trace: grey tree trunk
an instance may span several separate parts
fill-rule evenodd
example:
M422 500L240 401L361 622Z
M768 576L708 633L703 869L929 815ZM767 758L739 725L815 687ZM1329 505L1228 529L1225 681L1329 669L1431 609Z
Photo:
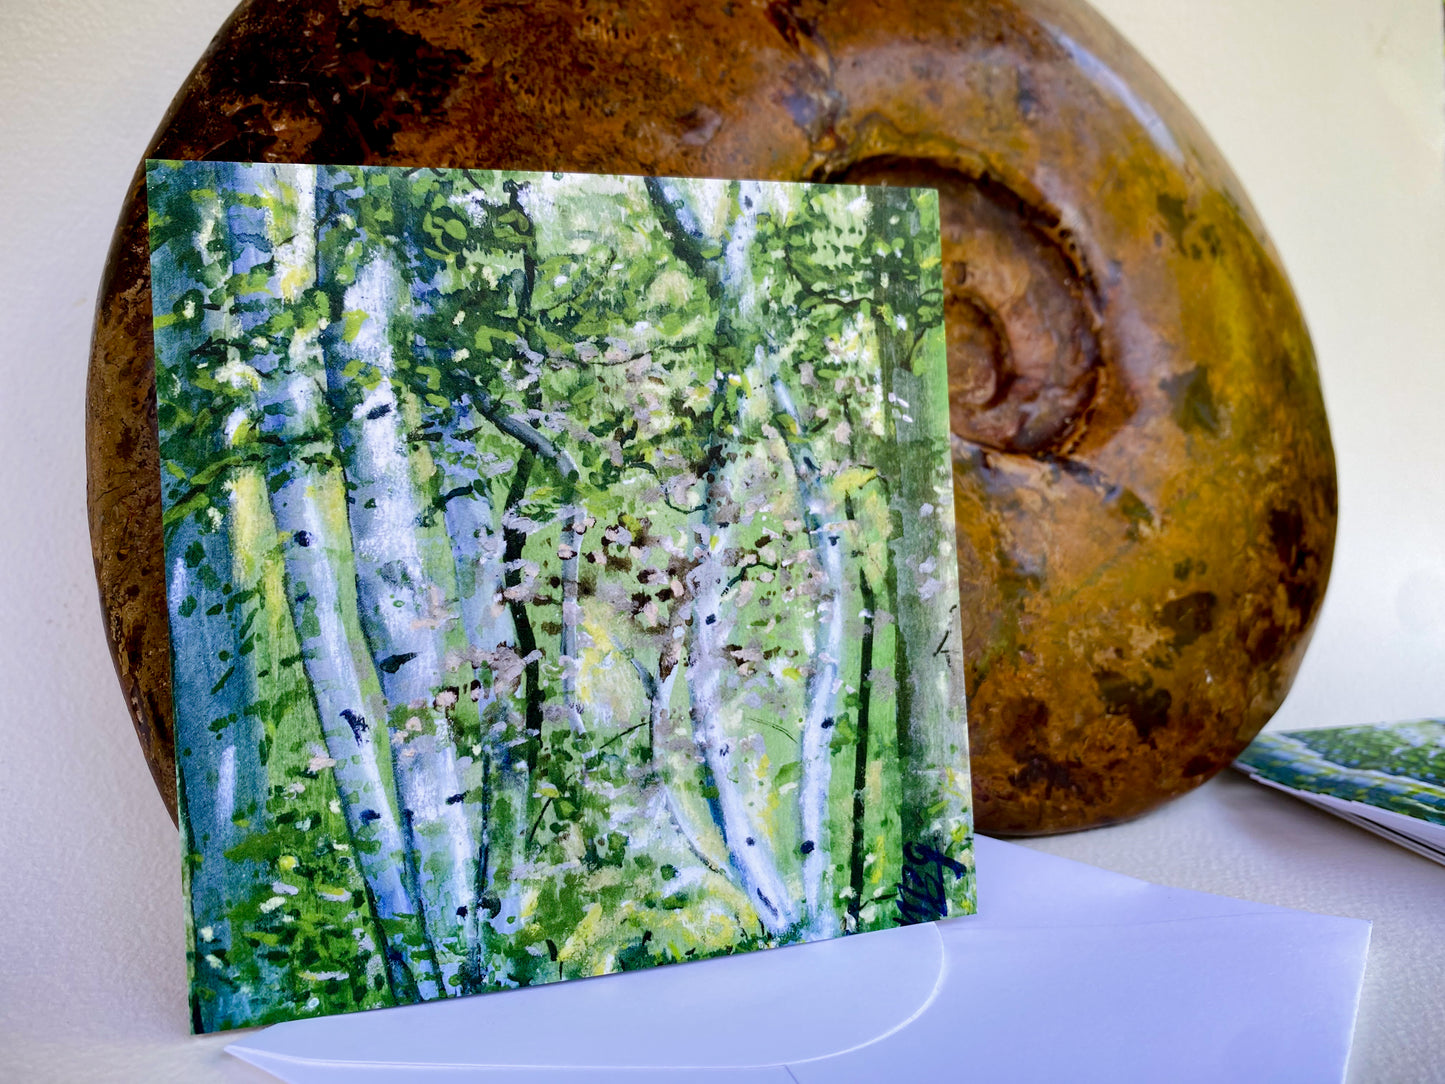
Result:
M954 527L946 348L940 330L911 326L924 291L942 296L939 268L925 269L887 252L876 259L873 323L886 401L887 436L879 453L896 483L888 488L892 528L888 591L897 624L895 655L903 860L896 902L904 922L942 918L971 902L971 880L965 855L972 828L959 596L953 543ZM871 198L874 229L885 236L891 229L903 244L896 252L911 251L905 230L917 239L924 229L919 206L903 191L884 188Z
M393 757L393 773L426 929L442 978L441 995L451 994L472 951L466 933L476 907L477 859L448 720L434 699L444 684L441 626L446 619L443 596L424 571L417 532L421 515L394 384L395 366L389 319L410 300L392 255L382 250L359 268L341 300L345 318L332 323L324 342L328 386L334 400L350 406L341 433L360 618L386 702ZM322 267L321 280L334 278Z

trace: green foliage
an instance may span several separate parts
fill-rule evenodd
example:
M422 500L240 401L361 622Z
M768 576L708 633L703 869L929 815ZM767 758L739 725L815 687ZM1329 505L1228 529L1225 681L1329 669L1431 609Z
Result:
M1389 727L1359 727L1329 728L1297 732L1294 736L1297 741L1343 767L1374 770L1421 781L1445 788L1445 724L1429 721L1412 724L1399 724Z

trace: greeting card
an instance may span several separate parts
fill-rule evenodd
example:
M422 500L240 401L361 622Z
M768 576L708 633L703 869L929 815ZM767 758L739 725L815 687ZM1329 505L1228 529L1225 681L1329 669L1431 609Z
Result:
M454 170L152 161L148 169L158 412L193 1014L198 1032L504 989L785 945L970 913L974 906L969 785L953 518L937 196L930 190Z

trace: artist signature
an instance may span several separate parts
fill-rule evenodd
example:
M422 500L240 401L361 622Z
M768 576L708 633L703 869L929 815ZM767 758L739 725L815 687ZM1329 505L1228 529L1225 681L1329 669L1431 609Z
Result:
M968 873L968 868L932 846L911 842L905 845L903 869L896 900L901 921L905 924L928 922L947 917L949 911L947 889L950 883L948 874L956 881Z

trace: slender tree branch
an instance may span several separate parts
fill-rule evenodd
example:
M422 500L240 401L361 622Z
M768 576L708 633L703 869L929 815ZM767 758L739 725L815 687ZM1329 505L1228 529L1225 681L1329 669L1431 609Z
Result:
M496 426L498 430L522 444L527 453L546 460L561 474L563 481L563 496L569 512L561 534L559 553L562 565L562 630L559 653L563 670L563 699L572 729L579 734L583 728L576 690L577 645L576 632L579 602L578 582L580 538L585 528L585 510L576 503L575 488L579 471L571 455L524 421L502 410L499 403L480 388L475 394L475 404L479 412Z
M553 799L549 796L544 802L539 811L527 834L526 842L529 847L534 841L535 837L545 813L552 803Z
M761 569L777 571L781 565L777 562L771 563L756 561L751 564L742 566L737 573L729 582L725 589L725 593L744 580L751 569Z
M646 177L644 183L658 219L671 238L675 254L703 285L714 302L720 302L722 291L721 275L715 259L709 259L703 252L701 239L706 235L678 192L668 190L669 182L653 177Z
M525 696L524 727L528 736L526 747L526 761L529 775L536 772L540 750L543 719L540 685L540 662L535 656L537 644L528 609L523 599L507 597L508 605L516 632L518 653L523 659L532 659L525 665ZM517 567L526 542L527 534L513 526L506 526L508 516L503 515L505 588L509 590L520 586L522 579L521 569ZM535 459L532 452L524 451L511 481L504 508L510 513L522 500Z
M786 246L783 250L782 259L792 278L806 294L822 303L835 307L844 312L855 311L865 302L871 302L872 294L865 294L849 298L841 298L829 293L815 285L798 270L792 250Z
M849 862L851 897L848 905L853 931L859 928L863 903L866 849L865 829L868 752L871 713L875 594L866 573L859 568L859 581L864 613L864 621L859 672L858 708L856 713L852 815L852 836Z
M684 508L674 503L667 493L666 481L655 467L646 461L629 458L623 464L624 468L630 467L642 470L653 475L661 483L663 501L670 509L680 514L689 516L702 512L705 507L704 503L690 508Z
M598 272L590 277L567 297L553 302L553 304L537 309L538 314L549 314L555 310L576 303L595 291L606 278L606 272ZM616 249L609 251L607 259L603 263L609 267L615 259Z

